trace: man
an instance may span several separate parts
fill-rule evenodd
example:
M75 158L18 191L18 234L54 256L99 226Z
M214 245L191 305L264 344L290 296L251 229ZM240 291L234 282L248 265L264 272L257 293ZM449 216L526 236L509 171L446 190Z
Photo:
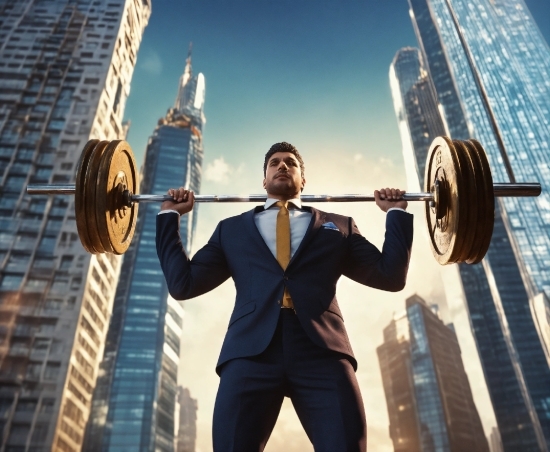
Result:
M412 241L412 215L405 212L408 203L401 199L402 191L394 189L375 190L376 204L387 213L385 242L381 252L360 234L353 219L302 206L299 196L305 184L303 160L295 147L285 142L274 144L265 156L263 185L269 200L262 206L220 222L208 243L190 261L181 245L178 230L179 216L193 210L194 194L183 188L168 190L174 201L164 201L157 219L157 250L170 293L175 299L189 299L210 291L232 276L236 287L236 299L216 369L220 378L213 419L213 446L215 451L262 451L275 424L284 396L290 397L300 420L316 451L366 451L366 428L364 408L354 372L357 367L335 295L337 281L342 274L364 285L391 291L401 290L405 284Z

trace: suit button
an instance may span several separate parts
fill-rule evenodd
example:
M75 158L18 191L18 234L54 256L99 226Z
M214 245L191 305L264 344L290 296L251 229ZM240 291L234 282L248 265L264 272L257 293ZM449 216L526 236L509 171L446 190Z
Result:
M289 277L288 279L288 276L284 276L284 280L287 281L288 281Z

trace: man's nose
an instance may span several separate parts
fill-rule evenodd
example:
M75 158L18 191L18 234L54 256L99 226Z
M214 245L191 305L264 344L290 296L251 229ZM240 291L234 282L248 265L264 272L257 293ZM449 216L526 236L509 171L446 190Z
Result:
M278 171L288 171L288 167L285 162L282 162L279 164Z

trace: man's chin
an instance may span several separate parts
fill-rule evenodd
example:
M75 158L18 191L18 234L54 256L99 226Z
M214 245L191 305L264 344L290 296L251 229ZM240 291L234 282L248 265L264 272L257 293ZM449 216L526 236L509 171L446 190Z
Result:
M275 185L267 187L266 191L270 195L275 197L279 196L283 196L288 198L292 198L299 195L299 193L294 186L287 186L289 185L282 186L273 184Z

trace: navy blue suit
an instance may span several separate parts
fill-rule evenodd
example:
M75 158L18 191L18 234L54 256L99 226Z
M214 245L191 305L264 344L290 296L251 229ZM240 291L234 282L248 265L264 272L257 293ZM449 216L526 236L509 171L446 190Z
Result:
M190 260L181 246L178 230L179 220L176 214L160 214L157 219L157 251L170 293L175 299L189 299L208 292L232 276L236 287L236 300L216 369L222 376L218 397L223 400L227 391L236 390L239 383L223 384L225 368L234 368L241 358L247 358L248 364L271 366L284 351L285 340L300 334L313 348L301 351L300 360L310 355L325 354L354 367L348 374L358 367L347 335L335 294L337 281L343 275L364 285L388 291L400 291L405 285L413 234L412 215L401 211L392 211L387 214L385 241L381 252L360 234L352 218L323 212L311 207L312 217L308 230L286 269L282 269L264 241L256 227L253 215L264 207L257 207L253 210L220 222L207 244ZM280 303L286 285L294 303L295 311L280 308ZM297 406L298 414L317 450L321 450L320 441L330 450L326 438L315 441L315 436L320 434L309 432ZM217 450L258 450L257 446L239 446L236 439L232 446L220 445ZM295 389L286 387L281 394L293 396ZM214 414L214 445L216 449L216 414ZM270 430L259 440L263 445L269 436ZM274 420L278 413L278 402L274 402ZM322 226L330 221L337 229ZM337 450L356 450L351 445ZM256 371L247 367L247 374ZM360 397L357 390L353 397ZM265 358L266 364L258 362ZM279 343L273 344L276 336ZM285 316L292 319L284 321Z

